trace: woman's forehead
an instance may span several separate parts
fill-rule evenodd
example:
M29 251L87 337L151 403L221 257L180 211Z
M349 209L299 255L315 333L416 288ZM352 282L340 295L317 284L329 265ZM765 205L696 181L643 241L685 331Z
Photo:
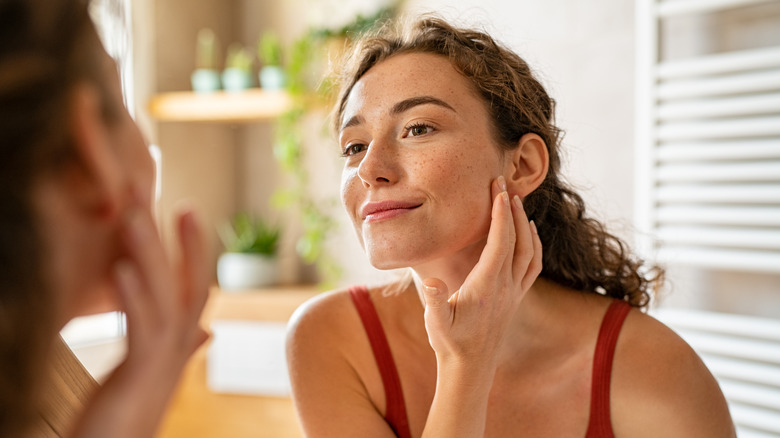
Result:
M407 53L396 55L377 64L367 71L354 85L346 99L341 119L342 125L354 116L370 111L382 111L388 114L399 102L421 96L430 96L445 102L456 110L460 107L470 107L481 100L468 79L458 72L444 56L424 53Z

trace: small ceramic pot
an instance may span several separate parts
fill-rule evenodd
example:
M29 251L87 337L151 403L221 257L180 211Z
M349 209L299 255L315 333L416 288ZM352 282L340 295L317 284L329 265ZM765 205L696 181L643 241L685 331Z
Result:
M217 277L220 288L227 291L238 291L254 289L275 284L277 281L277 260L273 257L259 254L239 253L224 253L218 258L217 273Z
M222 82L224 90L230 92L239 92L252 87L252 77L250 72L239 68L226 68L222 74Z
M201 93L205 93L217 91L221 88L220 78L220 74L217 70L211 69L195 69L191 75L191 82L193 91Z
M268 90L278 90L284 88L286 82L285 71L279 66L264 66L258 74L261 88Z

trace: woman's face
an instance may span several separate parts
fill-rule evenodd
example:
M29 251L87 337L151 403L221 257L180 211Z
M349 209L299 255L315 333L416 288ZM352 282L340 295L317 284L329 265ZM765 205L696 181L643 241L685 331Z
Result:
M100 97L110 109L111 116L106 120L100 120L100 126L95 128L101 132L101 141L108 153L102 156L112 163L102 161L101 165L116 169L110 177L113 181L105 184L118 188L119 192L113 196L115 210L112 218L100 222L108 230L103 233L97 231L90 237L101 245L100 260L94 260L94 269L99 278L91 279L82 278L88 284L72 291L72 296L66 297L66 318L70 317L115 309L119 308L118 295L112 286L113 263L116 259L124 256L117 229L128 208L133 202L131 193L136 190L145 198L143 206L151 209L152 193L155 175L154 165L145 140L123 103L121 87L116 64L110 56L101 50L101 86L97 87L104 95Z
M491 131L491 125L485 105L468 80L456 71L445 57L429 54L411 53L396 55L371 68L355 85L347 99L341 122L339 141L345 156L341 192L342 200L372 265L381 269L418 266L444 258L457 263L460 255L474 260L481 253L489 226L491 205L490 184L505 168Z
M105 79L108 96L106 97L118 115L117 119L108 123L108 128L111 141L119 162L123 165L127 183L138 188L146 195L150 196L148 205L151 209L151 196L154 185L155 175L155 168L146 142L140 130L123 103L122 91L116 63L108 54L104 53L106 69Z

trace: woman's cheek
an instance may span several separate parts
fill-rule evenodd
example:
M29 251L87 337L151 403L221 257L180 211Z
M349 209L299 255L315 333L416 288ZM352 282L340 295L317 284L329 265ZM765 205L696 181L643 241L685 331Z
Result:
M359 216L359 209L362 199L360 199L361 185L360 179L357 176L357 171L345 169L342 176L341 191L341 200L347 214L352 222L359 241L363 248L364 244L362 233L362 220Z
M349 169L345 169L342 175L341 188L341 198L342 204L350 215L352 217L354 212L356 192L356 186L355 188L357 174L356 170Z

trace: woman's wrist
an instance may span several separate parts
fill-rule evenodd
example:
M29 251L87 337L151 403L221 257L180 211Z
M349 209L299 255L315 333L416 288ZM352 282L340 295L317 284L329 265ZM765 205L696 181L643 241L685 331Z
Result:
M455 359L445 361L442 357L437 364L437 377L436 392L423 435L424 438L445 437L449 438L483 436L487 415L487 408L496 368L494 361L475 361Z
M478 405L484 401L486 403L490 392L492 388L497 366L495 361L485 360L467 360L451 358L450 360L440 360L437 356L437 394L446 393L461 400L473 400L472 406Z

